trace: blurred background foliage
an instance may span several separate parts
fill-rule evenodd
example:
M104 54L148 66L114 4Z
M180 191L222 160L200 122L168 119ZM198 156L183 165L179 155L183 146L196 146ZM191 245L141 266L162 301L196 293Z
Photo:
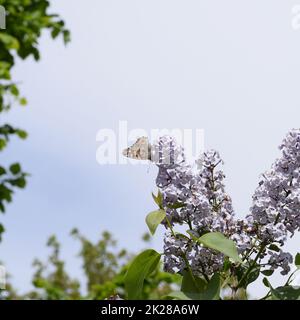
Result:
M61 245L55 236L51 236L48 240L47 245L50 251L47 261L43 261L36 259L33 263L34 270L32 281L34 289L27 293L23 294L19 294L9 280L6 290L0 291L0 299L26 299L65 300L77 300L82 299L101 300L118 296L126 299L124 287L124 276L134 255L123 249L118 248L117 242L109 232L103 232L99 240L94 243L85 237L75 228L70 234L80 243L79 257L84 273L84 279L74 279L68 273L65 267L65 262L61 256ZM161 270L161 264L146 278L142 294L142 299L160 299L179 288L181 281L180 275L166 273ZM143 235L143 239L146 243L149 238L149 234Z
M64 21L56 14L52 14L48 13L50 5L49 1L43 0L0 0L0 5L5 8L6 14L6 28L0 31L0 154L4 151L13 136L23 139L27 138L27 133L23 130L5 122L4 114L10 110L15 105L25 106L27 103L26 99L21 95L19 85L12 77L12 70L17 61L26 59L31 57L36 61L40 60L39 40L44 30L49 30L53 39L61 35L65 43L70 42L70 33L65 27ZM0 166L0 213L4 213L6 208L6 204L12 201L15 188L25 188L27 174L23 171L18 161L10 165L4 165L1 159ZM0 242L1 236L4 231L4 227L0 219Z
M33 290L24 294L18 293L11 283L9 276L6 290L0 291L0 299L102 299L118 295L124 298L124 275L133 256L124 249L118 250L116 241L109 232L103 232L99 241L93 243L84 236L75 228L71 233L74 240L79 241L81 248L79 254L82 263L85 279L73 279L67 272L65 262L61 256L61 245L55 236L51 236L47 243L50 253L47 262L37 259L33 262L34 272L32 278ZM31 57L36 61L40 60L39 40L44 30L48 30L54 39L61 35L65 44L70 41L70 33L65 27L64 21L56 14L49 13L50 2L45 0L0 0L0 5L6 9L6 29L0 30L0 154L4 151L13 137L26 139L27 135L26 131L5 122L5 114L14 106L25 106L27 102L20 92L19 84L12 77L12 70L16 63ZM16 188L25 188L28 174L23 171L18 159L14 164L6 164L0 163L0 212L5 213L6 205L13 200L13 194ZM145 284L143 294L144 299L156 299L162 297L171 291L171 287L180 281L177 277L163 272L159 267L150 275ZM4 228L0 221L0 241ZM144 241L149 240L149 235L144 235ZM85 281L86 287L81 286Z

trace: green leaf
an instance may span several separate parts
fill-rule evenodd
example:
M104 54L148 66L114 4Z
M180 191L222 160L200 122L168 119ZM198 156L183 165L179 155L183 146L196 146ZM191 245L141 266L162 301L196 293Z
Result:
M229 270L231 266L231 263L228 257L225 257L223 267L223 271L225 272Z
M162 208L163 210L163 197L161 192L160 191L159 189L158 192L157 196L155 196L152 192L152 196L155 202L161 210Z
M266 276L271 276L274 272L274 270L265 270L260 272L262 273L262 274Z
M6 140L0 138L0 151L4 149L6 146L7 145Z
M150 249L145 251L144 251L137 256L135 258L130 265L124 279L125 284L125 288L129 299L140 299L142 292L145 278L154 271L158 264L160 260L161 255L154 250Z
M168 208L173 209L177 209L182 208L186 206L184 203L176 202L176 203L168 205L167 206Z
M166 215L165 211L160 209L161 210L154 211L149 213L146 218L146 222L149 229L153 236L159 224L163 221L166 216Z
M57 37L60 33L60 29L58 28L54 28L51 33L51 35L53 39L57 38Z
M246 280L247 281L247 285L248 285L253 282L259 277L260 273L260 266L257 266L253 268L249 274Z
M241 258L239 257L237 249L235 243L231 240L227 239L222 233L218 232L213 232L209 233L206 233L197 240L201 243L206 247L216 250L222 253L230 258L235 262L242 262Z
M273 251L280 252L280 248L276 245L275 244L271 244L268 248L268 249Z
M16 97L20 96L19 95L19 90L17 86L15 85L11 85L10 90L11 94L15 96Z
M184 234L178 232L174 232L176 237L176 238L180 238L184 239L188 241L190 240L190 238Z
M219 300L220 288L219 284L216 280L215 282L215 277L213 282L212 282L211 286L208 291L202 294L200 293L186 293L181 291L177 291L169 293L165 298L169 299L170 298L174 299L175 300Z
M195 235L193 231L191 230L186 230L187 234L189 234L190 237L193 241L198 242L199 240L200 239L196 236Z
M68 30L64 30L63 33L63 37L65 45L66 44L70 42L71 40L71 36L69 31Z
M262 281L263 281L263 283L266 287L271 288L271 286L267 278L265 276Z
M295 264L298 269L300 269L300 253L297 253L295 257Z
M20 99L19 102L21 106L26 106L28 102L27 103L27 99L23 97L23 98Z
M219 274L217 273L215 273L208 284L207 287L206 291L203 291L205 292L199 294L199 300L219 300L220 296L221 283Z
M251 271L249 272L250 265L240 265L236 270L237 277L241 287L246 288L247 288L248 285L253 282L259 277L260 273L260 265L256 263L254 266L252 261L251 263Z
M0 242L2 239L2 234L5 230L4 226L1 224L0 225Z
M2 61L0 61L0 78L8 80L11 79L10 70L12 66L10 62ZM1 43L1 38L0 41Z
M20 173L21 169L21 167L19 163L14 163L16 164L12 164L9 169L11 173L15 175L19 173Z
M177 300L191 300L193 299L189 297L184 293L180 291L176 291L169 293L165 298L169 299L169 298Z
M216 272L212 277L208 284L204 282L204 280L200 278L197 278L196 279L198 289L197 287L196 289L194 282L191 281L191 277L187 276L184 284L184 279L183 277L182 290L185 296L193 300L217 300L220 298L220 294L221 284L220 275ZM199 279L202 281L200 282L199 283ZM189 290L190 291L185 291L185 290ZM201 285L201 290L200 288Z
M300 287L287 286L284 286L274 289L271 287L270 287L272 295L272 299L275 300L300 300Z
M181 287L181 291L183 292L194 293L198 293L204 291L206 287L207 283L202 279L198 277L194 276L192 277L190 273L186 271L184 271L183 274Z
M24 177L22 177L9 181L10 184L19 188L23 189L26 185L26 181Z
M0 32L0 40L5 46L8 49L18 50L20 45L19 44L19 40L14 37L8 34Z
M4 168L0 166L0 176L5 174L6 172L5 168Z
M19 130L15 133L17 133L18 137L22 139L26 139L27 137L27 132L23 130Z

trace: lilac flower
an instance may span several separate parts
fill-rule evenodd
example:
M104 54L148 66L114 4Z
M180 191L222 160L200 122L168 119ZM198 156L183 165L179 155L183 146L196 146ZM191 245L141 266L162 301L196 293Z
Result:
M204 275L209 276L213 275L216 272L222 270L224 262L224 255L220 253L215 252L207 248L200 247L199 245L194 245L192 251L190 251L189 256L190 264L193 274L200 277Z
M171 273L178 272L182 272L186 267L185 262L183 258L183 253L187 251L188 249L188 242L183 238L176 238L169 232L168 231L165 235L164 240L164 270Z
M174 237L171 233L167 232L164 239L164 271L172 273L177 272L182 273L187 267L184 257L186 258L195 276L209 276L216 272L221 270L223 266L224 261L224 257L222 254L206 248L204 248L197 244L185 238L181 237Z
M186 162L183 148L177 144L173 138L166 136L160 138L151 147L151 159L158 167L158 174L156 183L162 194L162 206L166 213L167 219L163 222L166 227L186 224L196 238L207 232L220 232L234 241L240 254L251 253L254 244L263 246L258 262L266 258L271 269L282 268L281 274L286 274L290 269L289 265L292 261L290 254L282 252L276 253L267 249L269 245L275 243L283 245L289 235L292 236L296 230L300 230L300 130L292 130L286 137L280 147L282 155L273 165L270 170L264 173L253 196L253 203L249 213L244 220L235 219L231 198L226 192L224 182L225 176L220 167L223 163L218 152L213 150L205 152L196 162L197 167ZM186 268L188 263L195 275L209 276L223 267L224 256L216 251L204 247L188 238L176 238L173 233L167 232L164 241L164 266L166 271L173 272L181 272ZM256 248L253 253L257 254Z
M191 230L195 231L198 237L204 232L218 231L228 235L232 227L234 214L230 197L226 194L223 181L225 176L222 171L217 169L217 166L222 163L218 152L212 150L205 153L199 160L202 164L202 170L196 170L189 164L185 160L182 148L178 147L175 141L168 137L163 137L152 147L152 151L158 152L159 156L156 155L156 163L159 168L158 175L156 181L157 185L160 189L163 197L163 206L167 214L167 218L172 225L187 223ZM203 266L201 272L210 275L223 265L223 255L212 250L204 248L199 244L192 244L184 243L184 239L176 239L171 235L166 235L164 248L165 258L165 270L182 270L186 267L185 262L182 257L183 250L193 270L196 272L199 265ZM171 160L170 162L163 161L166 159Z
M270 255L268 262L268 263L271 267L271 270L274 270L281 266L282 269L281 274L284 275L288 274L290 270L290 265L293 261L293 258L291 254L286 252L280 251L279 253L271 251L269 251L269 255Z
M259 235L262 240L268 242L278 241L282 245L286 240L288 234L293 235L296 230L300 230L300 140L300 130L292 130L286 137L280 147L282 154L281 158L275 161L271 169L263 175L258 187L253 197L253 204L251 211L255 222L259 227Z

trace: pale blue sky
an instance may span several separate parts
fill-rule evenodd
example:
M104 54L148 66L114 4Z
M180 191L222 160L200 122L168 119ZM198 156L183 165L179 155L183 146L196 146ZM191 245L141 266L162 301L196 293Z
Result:
M300 68L300 32L291 28L291 9L298 1L220 0L199 1L165 0L112 0L108 1L88 0L84 1L52 1L53 11L61 13L72 33L72 43L65 49L60 41L52 42L46 34L40 42L42 61L37 64L30 61L19 63L14 72L15 79L22 82L22 89L30 103L25 109L17 108L7 116L7 121L11 121L27 129L30 135L26 142L14 141L2 156L7 164L18 159L32 176L25 191L18 192L4 219L7 231L0 247L0 258L4 260L16 286L22 290L29 288L33 257L46 257L45 240L54 232L62 242L68 268L75 277L82 274L75 256L79 246L67 235L74 226L93 239L104 229L111 230L122 245L133 251L141 248L140 236L146 229L143 217L154 208L150 195L154 189L155 168L144 166L99 166L95 160L97 131L102 128L117 129L119 120L127 120L130 128L178 128L205 129L205 147L218 149L225 161L228 191L232 195L235 209L241 217L247 213L259 174L269 167L279 153L277 147L288 130L299 126L300 112L299 82ZM288 249L295 253L300 239L299 235L289 242ZM161 232L153 239L153 247L161 248ZM254 294L264 291L255 287Z

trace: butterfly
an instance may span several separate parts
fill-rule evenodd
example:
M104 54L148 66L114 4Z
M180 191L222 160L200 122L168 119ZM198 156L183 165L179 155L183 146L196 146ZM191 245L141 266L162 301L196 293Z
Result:
M137 140L132 146L123 150L123 155L129 158L135 159L138 160L151 160L151 145L147 137L141 137L137 139Z

